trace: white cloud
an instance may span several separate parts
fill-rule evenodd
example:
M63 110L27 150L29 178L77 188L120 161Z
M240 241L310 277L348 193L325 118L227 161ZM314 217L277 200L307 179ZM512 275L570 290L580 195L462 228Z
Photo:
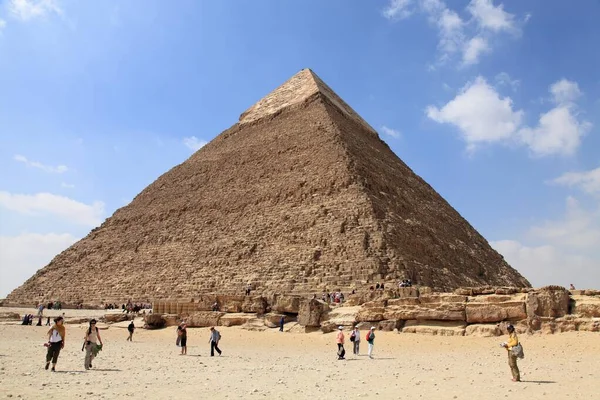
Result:
M463 53L463 60L462 58L463 65L470 65L478 63L481 55L487 52L492 51L486 39L480 36L476 36L468 41L464 46Z
M397 130L384 126L383 125L381 129L383 133L394 138L398 138L401 136L401 132L398 130Z
M512 88L513 91L515 91L519 88L520 84L520 80L512 79L508 73L504 72L501 72L495 76L495 80L498 86L506 86Z
M52 215L65 218L69 222L94 227L100 225L104 219L104 203L99 201L88 204L82 203L67 197L46 193L39 193L32 195L18 194L14 194L4 191L0 191L0 207L23 214L32 215Z
M197 151L198 150L207 144L208 142L201 140L194 136L190 136L192 137L185 137L183 140L183 144L193 151Z
M577 83L563 78L551 85L549 90L553 97L554 102L557 104L569 104L574 102L578 98L582 95L582 94Z
M541 225L532 227L529 233L532 238L538 240L576 250L594 250L598 251L597 247L600 245L600 210L585 210L574 197L568 197L566 201L566 211L563 219L546 221Z
M433 106L429 106L426 111L428 117L439 123L448 123L457 126L471 151L481 144L508 140L512 137L521 123L523 111L513 111L512 101L509 97L501 98L497 92L482 77L478 77L475 81L467 84L455 98L439 109Z
M69 234L61 234L51 233L47 234L27 233L16 236L0 236L0 277L0 298L4 297L11 291L23 283L27 279L33 275L36 271L49 263L53 257L77 241L77 238Z
M518 132L522 141L527 144L534 155L539 156L545 156L554 154L569 155L573 155L580 146L582 137L588 132L591 127L590 123L585 121L579 122L569 106L558 106L545 113L541 114L538 125L534 128L525 127Z
M61 187L64 188L75 188L75 185L74 184L70 184L63 182L61 182Z
M554 246L549 245L535 246L527 246L518 241L512 240L502 240L489 243L491 246L504 256L505 260L514 268L527 278L534 287L540 287L550 285L558 285L567 287L572 283L578 288L600 288L600 256L596 258L562 250Z
M51 173L63 173L68 171L67 167L63 165L53 166L48 166L36 161L30 161L25 157L21 155L15 155L13 158L14 160L25 164L31 167L40 169L46 172Z
M576 98L580 93L576 83L570 82L566 84L560 81L550 86L550 91L558 104L546 113L541 114L537 126L532 128L522 124L523 110L514 110L511 97L503 97L481 77L477 77L475 81L469 83L451 100L441 108L430 106L426 109L427 116L436 122L451 124L457 127L469 151L475 150L478 145L489 143L515 143L527 146L534 156L562 155L573 155L581 144L582 137L591 129L590 122L578 120L575 103L564 101Z
M531 281L536 286L555 284L566 286L572 282L578 287L596 288L600 287L600 209L584 209L574 197L568 197L566 201L566 211L564 217L558 220L546 221L530 228L526 233L527 240L533 245L524 244L517 240L503 240L490 243L494 248L506 257L507 262L517 269Z
M408 17L412 14L412 10L409 9L412 4L414 0L391 0L387 7L383 10L383 14L385 18L392 19L403 19Z
M477 22L480 28L484 29L488 29L495 32L504 31L515 31L516 29L514 19L514 15L506 12L505 13L503 4L499 4L498 6L494 6L492 0L472 0L467 7L468 10Z
M577 172L567 172L550 182L557 184L569 186L579 186L584 191L589 194L600 194L600 167L589 171Z
M63 15L63 11L60 7L57 0L9 0L8 7L9 12L16 18L25 21L31 20L37 18L42 18L50 14L54 13L58 15Z
M460 55L463 66L477 64L481 56L492 51L491 39L503 31L515 33L520 32L515 22L515 16L505 11L503 5L494 6L493 0L472 0L466 8L473 17L469 20L464 20L456 11L449 8L443 0L390 0L383 13L387 19L398 20L407 18L417 11L426 15L430 23L437 28L439 37L438 49L440 53L438 64L444 64L453 58L456 54ZM418 4L413 7L413 2ZM435 69L430 66L429 69Z

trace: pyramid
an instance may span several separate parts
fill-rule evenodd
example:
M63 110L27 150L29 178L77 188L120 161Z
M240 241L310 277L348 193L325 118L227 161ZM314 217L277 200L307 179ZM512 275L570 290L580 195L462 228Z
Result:
M203 293L240 294L249 282L260 293L316 293L326 289L361 289L379 281L392 282L406 278L439 290L485 285L529 287L529 282L506 263L479 233L432 188L399 159L371 127L311 70L304 69L243 113L237 123L222 133L184 162L168 171L147 187L128 205L119 209L99 227L59 255L7 297L7 304L57 299L66 303L78 301L93 303L132 300L147 301L157 298L190 298Z

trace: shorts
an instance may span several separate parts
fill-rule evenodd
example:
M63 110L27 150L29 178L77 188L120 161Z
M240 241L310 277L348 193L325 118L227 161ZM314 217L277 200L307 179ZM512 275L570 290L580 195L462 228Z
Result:
M187 343L187 337L183 336L185 337L181 337L180 346L182 347L186 347Z

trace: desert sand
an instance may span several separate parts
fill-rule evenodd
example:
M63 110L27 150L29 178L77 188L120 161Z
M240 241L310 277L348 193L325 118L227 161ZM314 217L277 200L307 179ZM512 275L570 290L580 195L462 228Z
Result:
M366 341L362 341L361 356L352 355L351 344L347 339L347 360L338 361L336 355L335 334L280 332L276 329L259 332L247 331L238 327L218 327L223 337L221 342L222 356L209 357L208 328L188 328L188 356L179 356L174 327L151 331L137 328L133 342L127 342L127 322L111 325L101 332L105 346L89 372L83 369L82 339L86 325L67 325L67 343L59 359L56 373L43 370L47 327L21 326L14 322L3 322L0 327L0 398L54 398L71 399L91 397L106 399L200 399L209 397L219 399L286 398L290 399L347 398L499 399L596 399L600 389L600 337L598 333L577 332L552 335L521 335L526 357L519 362L523 383L511 383L506 351L498 346L506 338L445 337L377 332L373 360L366 357ZM66 318L92 314L103 315L103 311L65 310ZM142 326L141 319L136 319L136 326Z

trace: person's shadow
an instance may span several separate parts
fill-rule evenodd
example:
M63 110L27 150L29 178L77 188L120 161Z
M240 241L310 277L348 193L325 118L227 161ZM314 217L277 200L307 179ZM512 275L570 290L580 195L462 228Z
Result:
M552 381L538 380L540 381L532 380L521 380L521 382L525 383L529 383L546 384L551 384L556 383L556 381Z

